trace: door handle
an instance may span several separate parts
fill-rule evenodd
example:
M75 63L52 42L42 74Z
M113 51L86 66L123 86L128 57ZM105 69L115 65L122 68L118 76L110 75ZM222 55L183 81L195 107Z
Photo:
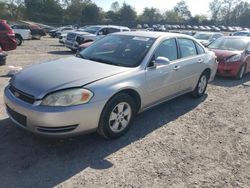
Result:
M175 66L173 69L173 70L177 71L182 67L180 66Z
M198 59L198 63L203 63L205 61L202 59Z

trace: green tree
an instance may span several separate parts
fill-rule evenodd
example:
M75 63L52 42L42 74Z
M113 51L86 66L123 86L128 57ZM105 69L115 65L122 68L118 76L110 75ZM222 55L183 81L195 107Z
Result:
M119 21L121 25L126 25L131 27L136 25L137 14L133 7L125 3L124 2L118 13L119 15Z
M163 16L161 15L159 10L155 8L151 7L153 8L144 8L142 15L140 15L139 20L140 22L145 23L153 24L154 23L158 23L163 20Z
M166 11L164 14L164 20L169 23L175 23L182 22L183 20L183 18L182 18L177 14L178 13L173 10L168 10L170 11Z
M191 18L191 13L189 9L189 8L184 0L183 0L179 2L175 5L174 10L179 16L185 20L187 20Z
M81 20L83 24L93 24L100 23L102 20L102 16L100 8L94 3L90 2L84 2L83 4L82 11Z
M118 12L120 9L120 5L118 1L116 1L112 3L111 6L110 10L114 12Z
M34 21L51 22L49 23L61 22L62 20L62 13L63 13L59 0L42 0L44 1L38 0L24 0L25 10L25 14L26 18Z

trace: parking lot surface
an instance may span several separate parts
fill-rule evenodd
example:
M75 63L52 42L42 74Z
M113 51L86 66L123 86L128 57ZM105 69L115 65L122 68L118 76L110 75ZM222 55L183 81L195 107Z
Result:
M9 120L4 108L3 95L4 88L8 83L9 79L6 75L10 69L9 65L26 67L33 64L74 55L69 50L59 44L57 39L45 37L40 40L25 41L18 49L10 52L5 66L0 67L0 181L0 187L92 187L191 187L250 187L250 79L250 74L241 81L231 79L217 78L208 86L207 95L200 99L194 99L186 95L165 103L141 114L137 117L130 130L125 136L115 140L104 140L96 134L92 134L64 139L55 139L40 137L27 132L18 128Z

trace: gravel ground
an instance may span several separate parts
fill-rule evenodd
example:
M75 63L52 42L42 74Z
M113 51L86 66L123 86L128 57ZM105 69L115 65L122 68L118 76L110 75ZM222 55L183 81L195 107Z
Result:
M9 78L5 76L8 70L8 65L23 66L23 67L48 60L73 55L67 49L59 45L57 40L46 37L39 41L27 41L15 51L10 52L6 66L0 67L0 166L0 187L84 187L134 187L186 187L190 188L197 187L228 187L238 187L250 188L250 78L248 74L242 81L238 81L230 79L216 78L214 82L209 85L207 95L200 99L193 99L188 96L180 97L139 115L129 132L124 136L116 140L108 141L102 139L96 134L85 135L66 139L50 139L36 136L20 129L13 125L6 115L2 97L3 89L7 85Z

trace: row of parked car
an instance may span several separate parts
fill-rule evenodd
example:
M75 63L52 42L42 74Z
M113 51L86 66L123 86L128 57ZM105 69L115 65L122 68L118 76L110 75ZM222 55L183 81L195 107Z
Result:
M138 24L137 27L139 29L144 29L152 31L160 31L177 30L191 30L208 31L215 31L217 32L222 31L233 32L245 30L249 31L249 28L244 28L237 26L217 26L213 25L207 26L209 25L204 26L190 25L176 25L164 24L166 25L159 24L155 24L151 26L150 28L148 24L142 24L144 25Z
M16 47L21 45L22 44L24 40L36 39L40 39L41 37L46 35L46 31L39 26L34 24L15 24L9 25L6 20L0 20L0 65L4 65L6 62L7 53L4 51L10 51L16 49Z

